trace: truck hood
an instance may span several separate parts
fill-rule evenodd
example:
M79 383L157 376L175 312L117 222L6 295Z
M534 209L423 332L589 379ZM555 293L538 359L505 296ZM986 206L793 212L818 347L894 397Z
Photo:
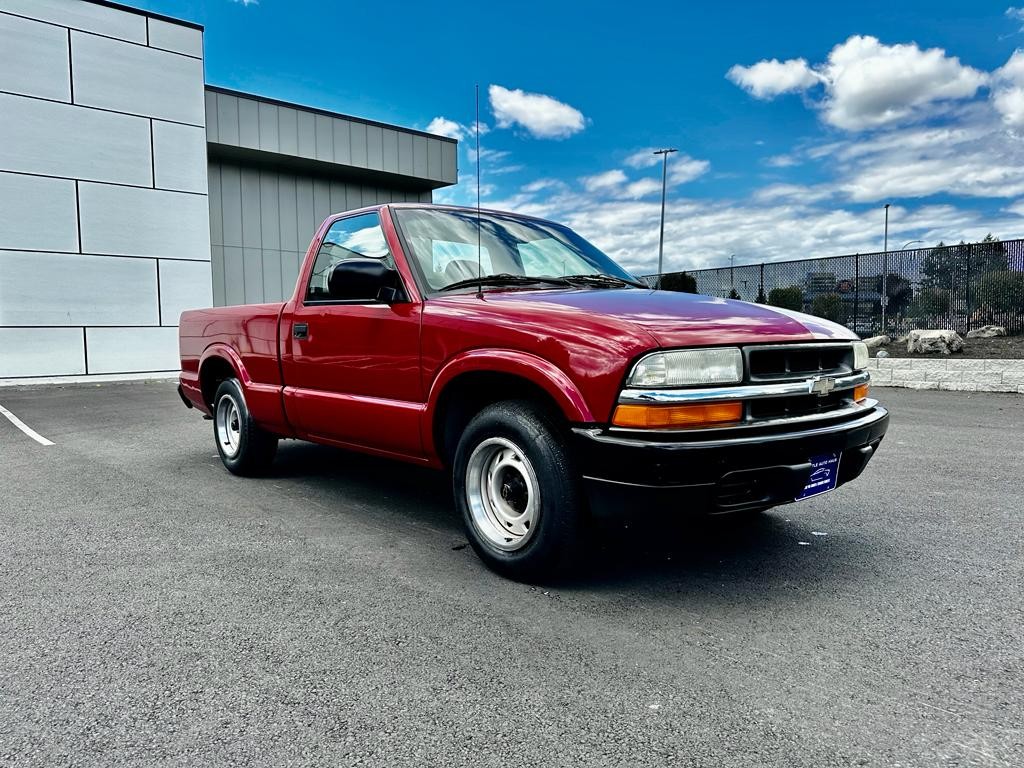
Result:
M856 335L841 325L802 313L746 302L678 292L630 289L593 289L585 290L500 291L484 293L487 302L504 307L513 313L520 311L528 314L553 306L590 315L598 326L602 318L630 324L646 332L662 347L796 341L857 339Z

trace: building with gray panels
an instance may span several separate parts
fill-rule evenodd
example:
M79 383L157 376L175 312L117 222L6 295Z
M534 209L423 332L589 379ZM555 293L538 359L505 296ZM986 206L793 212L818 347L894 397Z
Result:
M0 379L162 372L177 369L177 323L182 310L194 307L279 300L291 293L303 253L317 225L330 213L387 201L430 200L433 190L456 182L456 144L452 139L205 85L203 66L203 29L197 25L98 0L0 0Z

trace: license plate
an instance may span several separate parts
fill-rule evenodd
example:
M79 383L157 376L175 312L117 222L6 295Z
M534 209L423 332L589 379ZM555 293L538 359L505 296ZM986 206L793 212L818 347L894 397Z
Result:
M812 471L804 488L795 500L800 500L812 497L835 489L837 485L839 464L841 454L833 453L811 457L810 462L812 466Z

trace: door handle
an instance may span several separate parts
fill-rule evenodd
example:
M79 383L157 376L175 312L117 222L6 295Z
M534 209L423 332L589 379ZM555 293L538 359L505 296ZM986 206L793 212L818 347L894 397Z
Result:
M304 339L308 338L308 323L293 323L293 338L298 339Z

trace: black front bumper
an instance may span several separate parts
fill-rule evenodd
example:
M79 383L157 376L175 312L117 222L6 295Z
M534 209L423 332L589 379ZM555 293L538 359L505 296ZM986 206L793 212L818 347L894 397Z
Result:
M768 431L725 436L725 430L687 435L658 435L580 427L573 429L575 457L583 478L593 513L601 515L660 509L686 512L723 513L766 508L794 500L806 484L811 472L810 457L841 452L838 480L839 486L859 476L884 437L890 417L884 408L877 406L856 418L792 431Z

